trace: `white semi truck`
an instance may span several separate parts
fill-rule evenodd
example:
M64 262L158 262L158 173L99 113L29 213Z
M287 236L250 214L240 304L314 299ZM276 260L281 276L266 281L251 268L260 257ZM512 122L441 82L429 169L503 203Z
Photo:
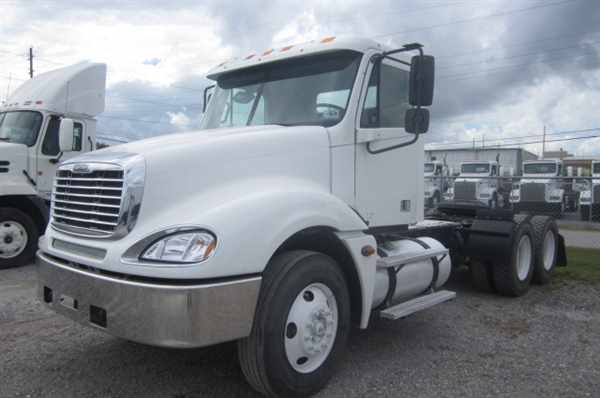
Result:
M445 195L445 200L460 201L476 201L484 204L492 208L496 208L500 205L504 205L504 199L502 195L502 188L500 174L500 167L497 161L468 161L461 163L460 173Z
M425 205L430 208L434 208L442 201L447 190L449 182L448 169L443 161L436 160L424 163L424 174L425 178L424 180L425 188L424 186Z
M557 177L563 176L563 169L561 160L547 159L546 160L530 161L523 162L522 173L522 177L519 183L514 185L510 195L510 201L516 213L517 212L551 214L556 217L561 217L564 211L565 205L565 196L564 181Z
M17 89L0 108L0 268L23 265L33 260L37 246L38 236L42 234L46 226L54 177L59 163L94 149L96 141L96 121L94 117L104 111L105 97L106 65L85 62L42 74L26 82ZM59 146L59 128L64 117L72 122L61 127L73 137L72 148L63 151Z
M482 285L493 284L494 289L504 295L524 295L535 276L549 278L555 265L565 263L564 245L551 217L514 219L510 213L465 206L438 208L435 218L423 220L423 140L418 137L427 131L433 92L434 61L416 43L393 50L369 39L328 39L287 47L224 62L207 75L216 85L199 131L148 139L90 153L64 163L56 173L50 222L38 251L39 296L50 308L76 321L125 339L158 346L190 348L237 340L241 367L251 386L269 397L307 396L321 389L328 382L343 354L351 325L366 329L372 315L394 320L454 298L456 293L442 289L451 271L452 260L469 262ZM62 151L71 149L70 134L60 138ZM421 54L407 59L406 51L417 51Z
M582 191L579 200L580 212L581 220L588 221L600 221L600 161L593 161L591 168L591 187L589 184L587 190Z

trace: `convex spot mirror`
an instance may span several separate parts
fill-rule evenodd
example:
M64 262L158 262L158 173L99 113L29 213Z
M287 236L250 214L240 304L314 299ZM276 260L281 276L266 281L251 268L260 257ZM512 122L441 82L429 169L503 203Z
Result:
M430 114L428 109L424 108L411 108L406 111L405 116L405 132L413 134L422 134L428 131L429 126Z
M412 57L411 62L409 89L409 103L413 106L431 106L433 101L435 69L435 60L433 56L427 55L419 55Z
M63 118L60 123L59 134L59 147L61 152L69 152L73 150L74 132L74 120L67 118Z

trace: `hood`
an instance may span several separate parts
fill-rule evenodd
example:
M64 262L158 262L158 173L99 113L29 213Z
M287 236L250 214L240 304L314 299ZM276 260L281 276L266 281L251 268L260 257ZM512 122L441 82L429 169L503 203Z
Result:
M7 173L20 173L24 170L27 170L27 164L28 150L26 145L14 143L4 142L0 141L0 175Z
M330 192L330 151L328 133L325 128L316 126L279 127L274 125L225 129L205 130L163 136L112 147L97 151L75 158L67 163L116 161L132 154L141 155L145 161L145 180L141 211L138 224L148 217L182 201L195 200L200 208L208 195L223 191L232 192L239 196L253 193L240 191L241 181L247 186L249 181L260 181L264 187L266 181L273 181L265 185L281 188L282 183L291 184L298 179Z

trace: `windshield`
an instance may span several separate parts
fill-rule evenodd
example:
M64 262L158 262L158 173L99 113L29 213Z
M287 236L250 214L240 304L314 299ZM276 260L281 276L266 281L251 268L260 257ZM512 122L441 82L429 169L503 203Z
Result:
M352 51L337 51L332 53L302 57L226 74L219 78L214 93L202 122L202 128L207 129L226 127L273 124L286 125L309 125L332 126L341 121L345 113L360 60L362 54Z
M471 164L463 164L461 167L461 173L466 174L480 174L484 173L488 175L490 168L489 164L484 163L482 164L478 164L475 163Z
M594 163L593 166L593 174L600 174L600 163Z
M556 163L537 163L535 164L524 164L524 174L556 174Z
M37 140L38 133L42 122L42 116L39 112L31 111L14 111L8 112L0 113L0 140L15 143L26 144L24 145L30 146L34 145Z
M424 172L427 173L433 173L434 171L434 164L432 163L425 163L424 168Z

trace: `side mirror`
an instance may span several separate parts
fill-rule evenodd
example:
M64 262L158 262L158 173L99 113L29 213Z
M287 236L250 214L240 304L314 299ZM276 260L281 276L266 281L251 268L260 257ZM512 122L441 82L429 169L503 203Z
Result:
M434 57L429 55L418 55L411 58L411 66L409 88L409 103L413 106L431 106L433 101L435 61Z
M406 111L405 116L405 132L413 134L421 134L427 132L429 127L430 115L429 110L425 108L411 108Z
M60 121L59 136L59 148L61 152L69 152L73 150L74 130L74 123L72 119L64 118Z

